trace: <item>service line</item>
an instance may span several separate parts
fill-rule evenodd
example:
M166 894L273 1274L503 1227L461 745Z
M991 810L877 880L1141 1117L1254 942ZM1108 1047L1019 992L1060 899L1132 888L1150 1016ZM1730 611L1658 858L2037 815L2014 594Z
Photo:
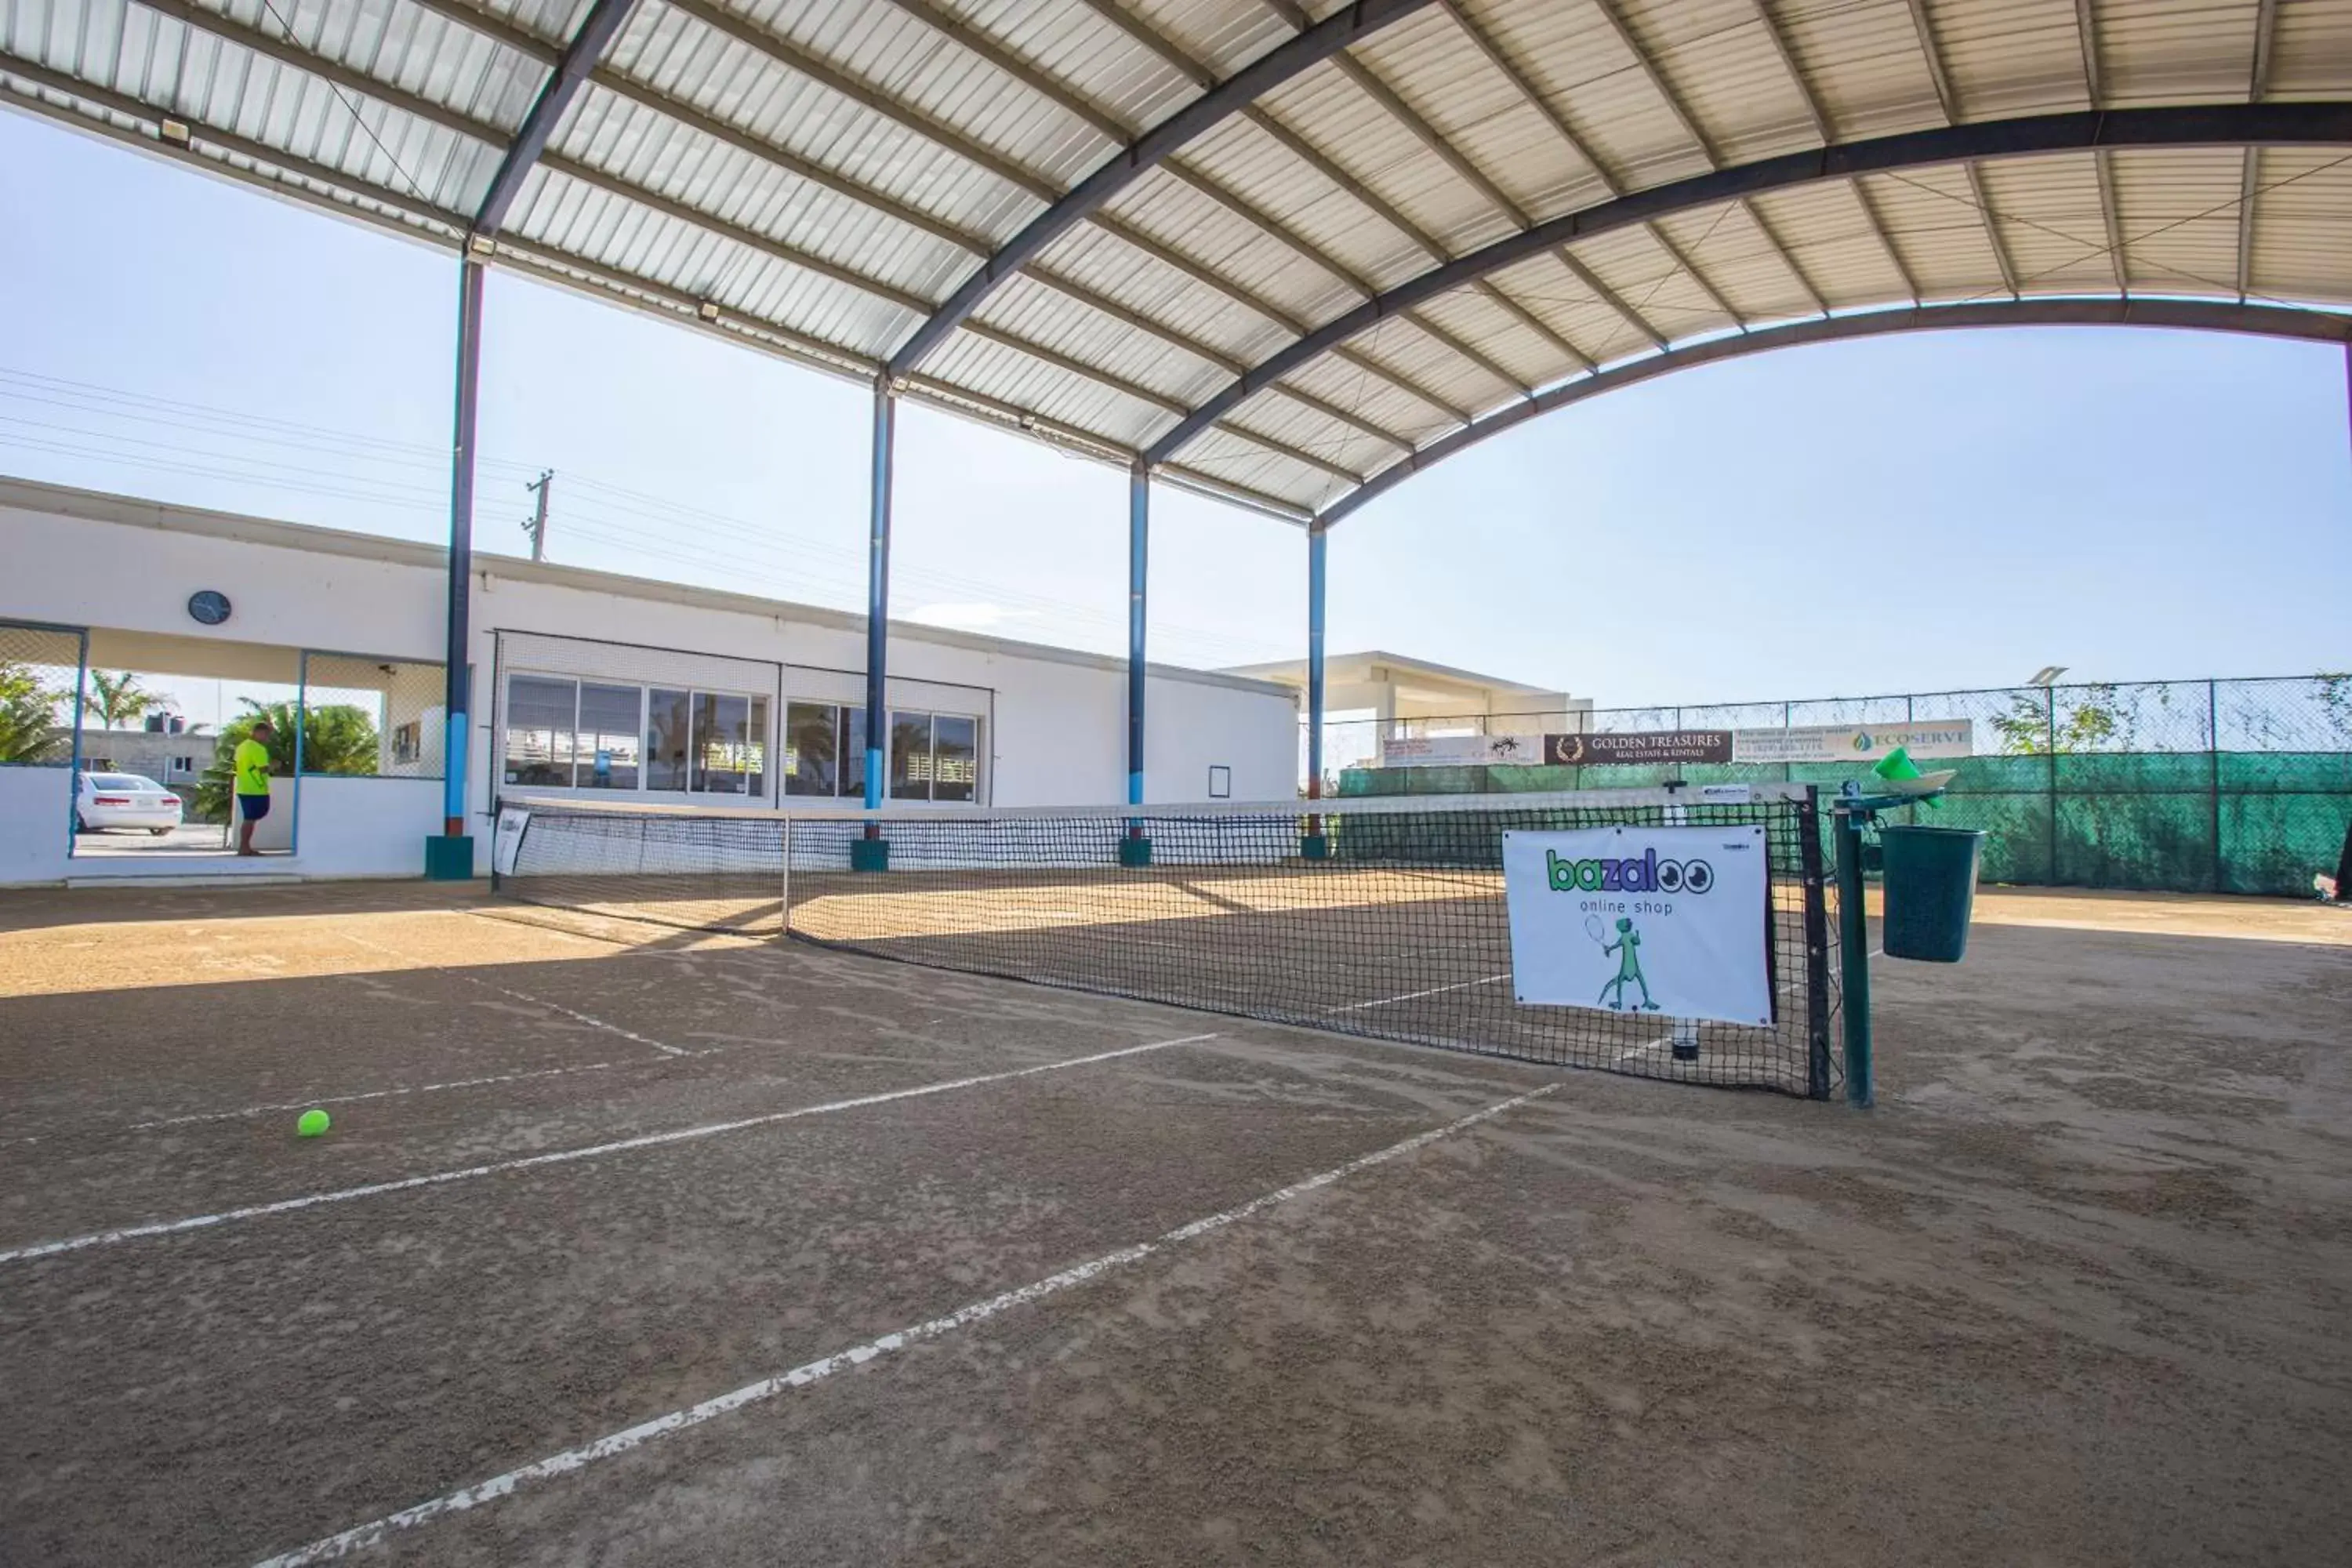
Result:
M1251 1200L1014 1289L692 1405L269 1558L255 1568L290 1568L335 1560L382 1542L385 1536L507 1497L527 1485L554 1479L887 1355L1044 1299L1182 1243L1192 1241L1378 1164L1398 1158L1559 1089L1557 1081L1509 1099Z
M182 1219L118 1228L0 1251L1 1265L386 1194L446 1184L491 1175L693 1141L777 1123L1005 1081L1220 1037L1213 1032L1122 1047L1067 1059L735 1120L391 1181L305 1195Z
M486 981L462 969L452 968L416 959L387 946L339 930L333 933L349 942L413 965L425 967L517 1001L562 1016L671 1057L684 1057L691 1053L637 1034L576 1010Z

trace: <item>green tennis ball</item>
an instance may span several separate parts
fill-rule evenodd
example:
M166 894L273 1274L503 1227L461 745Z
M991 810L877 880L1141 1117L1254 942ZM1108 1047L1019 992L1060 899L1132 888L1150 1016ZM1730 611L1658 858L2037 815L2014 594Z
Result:
M298 1135L306 1138L318 1136L327 1131L331 1124L331 1118L324 1110L313 1108L302 1113L297 1123Z

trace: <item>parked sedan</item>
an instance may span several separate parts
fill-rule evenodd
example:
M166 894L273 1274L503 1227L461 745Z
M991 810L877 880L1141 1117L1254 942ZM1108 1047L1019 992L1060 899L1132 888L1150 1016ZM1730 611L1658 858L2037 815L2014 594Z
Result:
M86 834L113 828L143 829L158 837L169 834L182 824L181 797L152 780L140 775L83 773L79 777L75 816L75 831Z

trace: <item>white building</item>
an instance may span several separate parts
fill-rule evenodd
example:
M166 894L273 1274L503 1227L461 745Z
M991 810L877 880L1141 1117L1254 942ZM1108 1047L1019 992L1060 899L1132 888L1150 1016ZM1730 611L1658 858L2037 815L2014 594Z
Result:
M16 480L0 481L0 668L33 669L52 692L78 690L89 668L299 688L314 727L323 706L356 706L373 722L374 754L278 780L262 844L291 852L255 861L73 855L71 758L0 763L0 885L131 874L421 875L426 837L441 831L446 560L443 548ZM487 868L493 802L501 793L774 808L856 806L862 783L865 617L856 614L503 557L477 556L472 585L468 811L479 867ZM922 626L893 624L889 666L891 805L939 808L1121 803L1127 795L1124 660ZM1154 665L1148 680L1146 800L1289 799L1297 795L1295 693L1271 681ZM195 596L210 592L227 601L226 618L206 625Z
M1490 719L1507 721L1495 727L1529 732L1579 728L1575 714L1591 711L1593 700L1376 649L1328 656L1325 662L1325 710L1334 720L1369 714L1385 726L1430 724L1432 732L1482 733ZM1279 684L1303 696L1309 676L1306 659L1229 668L1226 674Z

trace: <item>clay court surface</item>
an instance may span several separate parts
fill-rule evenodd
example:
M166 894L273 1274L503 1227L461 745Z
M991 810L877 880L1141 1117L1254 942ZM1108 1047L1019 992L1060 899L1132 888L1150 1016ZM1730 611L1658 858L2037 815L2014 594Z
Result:
M1876 1111L1380 1044L736 938L693 936L410 885L215 891L94 890L0 897L0 1563L247 1564L287 1554L436 1564L892 1563L2340 1563L2352 1531L2352 915L2263 901L1986 893L1965 966L1880 965ZM327 1138L297 1141L294 1111L318 1102L336 1114Z

